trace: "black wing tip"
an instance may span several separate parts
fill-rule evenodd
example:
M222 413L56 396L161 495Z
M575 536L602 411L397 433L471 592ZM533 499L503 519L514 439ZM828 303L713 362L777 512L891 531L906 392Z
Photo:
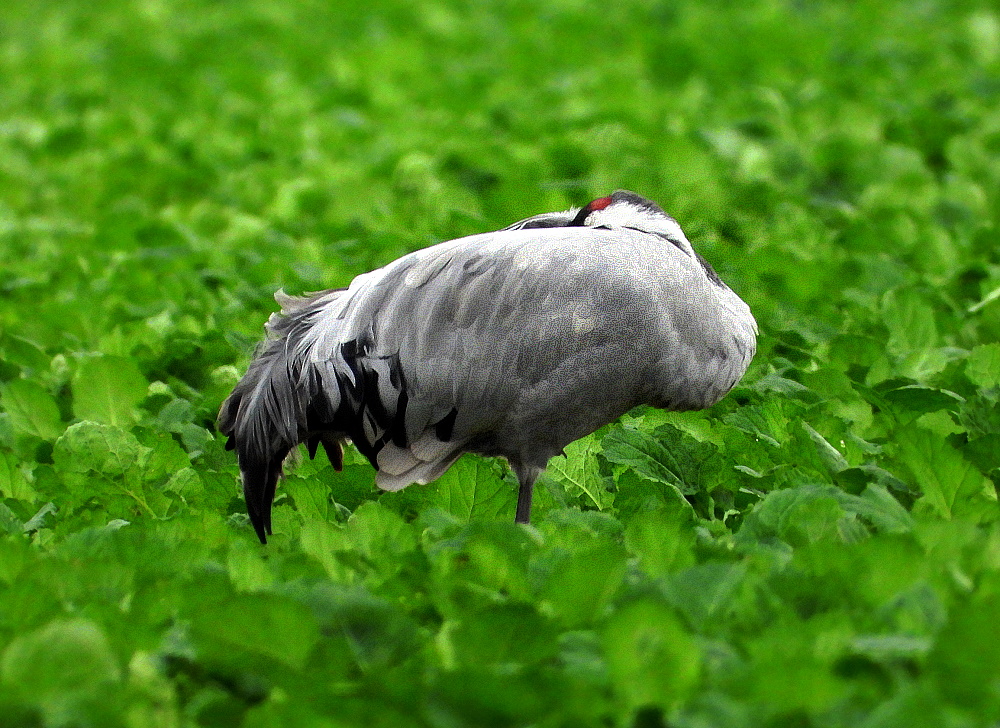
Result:
M262 544L267 544L267 535L273 535L271 511L278 480L282 471L282 463L288 451L286 449L279 457L263 462L255 462L249 457L241 457L241 469L243 481L243 493L248 515L255 532Z
M267 536L272 534L269 521L270 504L265 505L262 501L260 502L245 488L244 495L248 516L256 534L262 544L267 545ZM267 511L267 517L264 515Z
M265 529L262 521L258 518L256 519L251 516L251 521L257 536L259 538L261 545L267 545L267 535L274 535Z

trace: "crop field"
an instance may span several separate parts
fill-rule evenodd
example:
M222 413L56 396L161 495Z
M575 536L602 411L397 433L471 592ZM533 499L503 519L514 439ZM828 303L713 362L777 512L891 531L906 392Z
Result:
M959 728L1000 725L1000 20L994 3L968 1L533 2L224 0L7 0L0 11L0 726L326 728L375 727ZM679 220L696 248L749 304L760 325L759 351L741 385L711 410L684 414L642 409L566 448L538 481L532 527L513 524L517 484L504 462L465 456L437 482L382 494L365 459L351 449L342 472L304 455L279 487L270 542L261 547L245 515L235 459L214 427L219 405L247 366L280 287L293 294L347 285L353 276L438 241L499 228L525 216L582 204L621 187L654 199Z

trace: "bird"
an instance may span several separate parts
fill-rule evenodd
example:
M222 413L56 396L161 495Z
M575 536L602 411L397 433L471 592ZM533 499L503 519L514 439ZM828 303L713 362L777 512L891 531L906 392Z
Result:
M619 190L576 209L536 214L499 230L446 241L408 254L381 268L356 276L348 287L292 297L279 290L274 296L281 309L265 324L266 336L244 374L221 406L217 426L237 456L249 520L262 544L272 532L271 508L286 457L303 442L313 459L321 443L334 470L343 467L343 444L349 440L376 470L376 485L387 492L437 479L465 452L504 457L519 480L515 522L529 524L534 483L548 461L570 443L593 432L641 404L677 411L707 408L723 398L744 375L756 350L757 324L747 304L722 281L710 264L695 251L677 222L652 201L630 191Z

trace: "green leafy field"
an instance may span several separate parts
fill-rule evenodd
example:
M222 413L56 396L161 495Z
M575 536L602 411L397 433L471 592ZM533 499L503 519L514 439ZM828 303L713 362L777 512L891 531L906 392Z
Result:
M651 2L397 0L377 2L158 0L43 3L9 0L0 15L0 726L563 726L790 727L995 726L1000 722L1000 245L1000 17L987 2ZM381 495L364 460L351 452L343 473L305 459L280 487L270 545L257 544L238 492L236 463L213 428L218 406L245 367L280 286L293 293L337 286L412 249L602 196L622 187L659 200L728 283L748 301L762 327L759 353L742 385L708 413L635 412L556 457L538 485L533 529L512 525L516 484L502 463L465 457L437 483Z

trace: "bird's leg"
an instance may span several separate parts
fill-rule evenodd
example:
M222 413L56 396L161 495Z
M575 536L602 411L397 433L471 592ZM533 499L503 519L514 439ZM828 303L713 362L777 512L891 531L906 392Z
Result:
M515 523L530 524L530 519L534 484L540 471L536 468L520 466L515 466L514 470L518 476L519 484L518 498L515 519Z
M518 498L515 520L515 523L529 524L532 501L533 489L534 484L532 480L522 480L519 487Z

